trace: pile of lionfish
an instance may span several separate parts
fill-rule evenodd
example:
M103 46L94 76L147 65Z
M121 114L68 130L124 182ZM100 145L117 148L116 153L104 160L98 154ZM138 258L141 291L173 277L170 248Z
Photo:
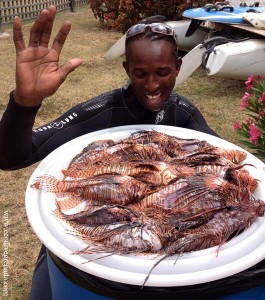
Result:
M212 145L208 142L195 139L183 139L152 130L143 130L132 133L129 137L116 142L112 140L101 140L91 143L72 159L67 169L62 171L65 179L59 180L49 175L40 176L32 185L33 188L54 194L57 207L55 214L73 227L73 233L89 243L86 248L74 253L113 253L117 254L142 253L156 253L165 257L224 244L228 240L240 233L265 213L265 204L262 200L254 198L253 193L258 186L258 181L249 174L243 163L247 156L244 151L223 149Z

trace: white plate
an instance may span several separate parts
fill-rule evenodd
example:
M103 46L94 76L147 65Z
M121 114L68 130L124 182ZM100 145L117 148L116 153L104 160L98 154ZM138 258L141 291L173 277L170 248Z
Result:
M88 143L100 139L112 139L116 141L127 137L136 130L145 129L153 129L174 136L185 138L196 138L209 141L213 145L228 149L243 149L233 144L219 138L199 132L176 127L156 125L136 125L134 126L122 126L90 133L70 141L54 151L43 160L33 173L29 181L26 192L26 210L29 221L34 231L43 244L58 257L77 268L93 275L117 282L141 286L146 276L157 259L150 255L145 256L127 255L123 256L115 255L92 262L83 264L96 255L73 255L72 252L83 248L87 245L78 238L65 233L67 226L51 213L55 208L54 196L29 187L39 175L50 174L62 180L61 169L66 168L71 159L83 149ZM176 256L170 257L160 263L153 271L145 286L169 287L174 286L182 286L203 283L227 277L242 271L254 265L265 258L265 217L260 217L245 231L221 247L217 256L217 247L210 248L183 255L176 260ZM255 193L256 198L265 200L265 168L263 163L249 152L246 162L256 166L247 168L253 176L260 180L259 187Z

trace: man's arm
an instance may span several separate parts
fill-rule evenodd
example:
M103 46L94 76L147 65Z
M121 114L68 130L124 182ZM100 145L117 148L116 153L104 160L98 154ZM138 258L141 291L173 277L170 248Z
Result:
M0 169L9 169L20 164L24 165L22 161L29 160L35 147L32 142L32 130L38 109L44 99L54 94L63 82L69 73L76 69L82 63L82 59L78 58L71 59L65 63L61 68L59 65L59 57L64 44L71 27L70 22L65 22L61 27L53 42L51 49L47 48L49 43L56 11L55 6L50 6L47 10L43 10L36 19L31 29L28 46L26 48L22 30L21 21L19 17L14 17L13 30L13 38L16 51L16 88L11 94L9 103L0 123Z

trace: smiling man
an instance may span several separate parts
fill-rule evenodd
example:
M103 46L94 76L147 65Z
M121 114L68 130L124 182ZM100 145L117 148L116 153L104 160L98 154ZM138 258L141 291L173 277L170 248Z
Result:
M16 63L16 89L10 93L10 99L5 112L0 123L0 168L4 170L19 169L30 165L42 159L55 149L70 140L93 131L118 126L140 124L159 124L182 127L195 130L209 134L216 135L208 126L200 111L188 100L172 91L181 65L181 60L178 56L177 45L177 39L172 28L163 23L137 24L128 30L126 38L126 61L122 62L129 78L129 83L125 86L105 93L77 105L56 119L38 128L33 129L35 118L43 100L54 94L68 75L82 63L82 59L78 58L71 59L60 68L58 64L61 50L72 25L67 21L63 24L50 49L48 47L56 11L55 6L50 6L47 10L43 10L36 19L30 33L29 44L26 48L22 32L21 20L16 16L14 20L14 31L13 35L17 58ZM34 274L32 288L31 299L51 299L45 248L43 246Z
M55 7L51 6L48 10L44 10L36 20L32 28L28 47L25 47L20 20L17 16L14 22L14 41L17 53L16 76L16 89L10 93L10 100L0 124L0 169L16 169L28 166L42 159L57 147L70 140L86 133L110 127L139 124L159 124L182 127L216 135L208 126L200 111L189 101L176 93L172 92L181 64L181 59L178 55L177 46L177 38L173 30L167 25L162 23L138 24L129 29L126 38L126 61L122 62L129 78L129 84L116 90L112 90L79 104L49 123L33 130L34 120L42 101L55 93L68 74L81 64L82 60L78 58L70 59L61 69L58 65L60 53L71 26L69 22L64 23L55 39L51 49L48 48L52 26L55 15Z

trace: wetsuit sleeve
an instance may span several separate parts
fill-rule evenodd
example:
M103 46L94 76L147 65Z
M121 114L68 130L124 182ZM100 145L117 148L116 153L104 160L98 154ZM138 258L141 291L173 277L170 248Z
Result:
M18 105L14 100L11 95L9 103L0 123L0 169L7 170L19 169L30 165L41 160L54 150L63 144L77 137L90 132L110 127L110 122L113 106L111 100L116 95L113 91L98 96L85 102L78 104L53 121L38 128L32 129L33 127L38 108L28 108Z
M32 129L35 119L37 113L40 106L30 108L21 106L15 102L15 101L11 92L9 102L1 120L0 125L0 169L12 169L12 167L17 165L19 161L20 162L28 159L30 154L32 151Z

